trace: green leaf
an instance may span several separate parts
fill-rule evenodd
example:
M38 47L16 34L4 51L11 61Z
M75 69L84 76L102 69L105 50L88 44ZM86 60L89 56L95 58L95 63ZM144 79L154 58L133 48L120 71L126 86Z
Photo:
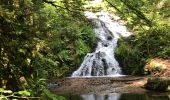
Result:
M55 94L54 94L47 89L44 89L43 91L46 97L47 97L52 100L65 100L67 99L61 96L59 96Z
M24 49L19 49L18 51L21 53L25 54L26 52L26 50Z
M10 90L4 90L3 93L11 94L14 93Z
M30 96L31 94L29 91L25 90L24 91L20 91L17 93L23 96Z
M4 92L4 89L2 88L0 88L0 92Z
M0 95L0 100L8 100L8 98L6 96L2 95Z

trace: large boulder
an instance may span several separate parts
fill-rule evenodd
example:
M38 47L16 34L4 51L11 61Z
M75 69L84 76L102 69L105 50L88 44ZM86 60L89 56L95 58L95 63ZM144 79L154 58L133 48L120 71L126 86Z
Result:
M147 82L144 86L145 88L149 90L160 91L169 91L170 89L169 90L170 84L170 59L166 59L157 58L150 60L146 65L144 68L145 74L151 75L150 79L149 77L147 81Z
M169 91L170 89L169 90L170 84L170 78L168 77L150 77L152 78L148 78L147 82L144 86L145 88L149 90L160 91Z

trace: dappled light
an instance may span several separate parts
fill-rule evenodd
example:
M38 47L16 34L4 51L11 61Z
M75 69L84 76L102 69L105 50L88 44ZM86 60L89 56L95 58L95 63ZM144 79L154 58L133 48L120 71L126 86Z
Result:
M111 87L116 81L111 78L121 78L112 76L120 75L122 79L120 84L130 84L134 82L136 85L135 89L144 90L141 88L145 81L149 89L160 92L161 91L169 91L169 78L170 72L169 68L170 50L170 0L127 0L101 0L1 0L0 3L0 95L0 99L6 100L17 99L34 99L57 100L62 100L69 99L64 95L65 90L71 88L65 79L65 77L76 76L102 76L100 82L97 81L98 77L93 78L88 81L87 90L93 83L97 90L95 91L92 90L85 93L83 92L87 89L79 91L78 95L85 95L84 100L96 99L107 100L113 99L118 100L125 100L126 97L133 98L132 96L120 94L109 94L115 89ZM62 83L67 83L65 89L62 94L55 92L51 92L50 88L57 89L62 88ZM70 83L74 86L80 84L84 89L86 84L80 81ZM105 87L105 95L101 95L102 93L96 96L95 92L102 91ZM146 97L156 100L161 100L160 97L153 98L147 94L142 98ZM136 77L136 75L142 76L143 78L140 77L139 82L135 82L139 79L133 78L133 74ZM165 82L163 89L159 84ZM169 94L162 96L167 100ZM129 80L124 80L126 76ZM75 93L70 93L71 97ZM130 89L127 85L126 90ZM104 78L108 79L106 83ZM132 77L127 77L132 74ZM148 85L146 81L148 78ZM150 100L148 99L141 99L144 100ZM110 77L104 77L105 75ZM76 78L77 81L80 78ZM91 77L86 77L87 79Z

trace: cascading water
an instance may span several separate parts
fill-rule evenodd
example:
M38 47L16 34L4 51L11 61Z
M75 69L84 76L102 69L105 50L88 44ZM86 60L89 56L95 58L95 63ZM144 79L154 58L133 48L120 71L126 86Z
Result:
M103 11L101 12L100 12L96 15L95 13L89 12L85 12L85 14L89 20L93 23L94 27L94 30L96 34L97 42L97 46L94 53L89 53L85 56L84 60L78 70L73 73L72 76L72 77L85 76L117 76L121 75L121 67L120 69L119 64L116 60L114 56L114 51L117 45L118 38L123 37L127 37L131 35L131 33L127 31L127 29L125 26L121 25L119 21L117 20L111 20L114 18L108 13Z

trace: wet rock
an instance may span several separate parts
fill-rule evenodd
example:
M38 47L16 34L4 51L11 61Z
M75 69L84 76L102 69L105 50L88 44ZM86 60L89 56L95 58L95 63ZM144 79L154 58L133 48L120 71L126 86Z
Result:
M97 76L97 72L96 61L93 61L92 69L91 74L93 76Z
M143 88L140 87L144 85L145 78L141 77L125 76L127 77L123 76L125 77L91 77L83 78L79 77L75 78L66 78L63 80L61 79L56 82L52 82L55 81L53 80L50 82L48 84L50 91L52 91L57 94L85 94L89 93L100 94L110 93L117 92L122 93L126 92L133 93L142 93L148 91ZM54 85L53 84L53 83L58 84L58 83L61 84L60 86ZM52 83L52 86L51 84Z
M112 40L113 39L110 35L109 37L108 35L107 40Z
M104 68L104 75L107 75L108 63L107 65L106 59L103 58L102 60Z

